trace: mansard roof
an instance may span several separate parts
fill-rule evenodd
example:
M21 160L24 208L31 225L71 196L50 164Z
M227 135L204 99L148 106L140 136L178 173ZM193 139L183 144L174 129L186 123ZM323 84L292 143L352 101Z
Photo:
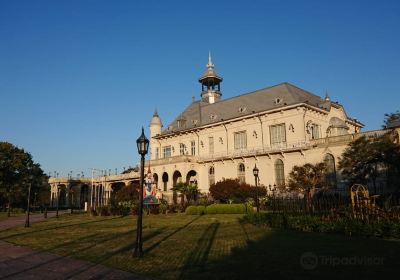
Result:
M337 105L318 96L293 85L288 83L282 83L277 85L223 100L211 104L201 101L197 101L193 102L162 132L161 136L164 135L194 128L244 116L275 109L282 108L293 105L305 103L309 105L329 112L332 105L337 106Z

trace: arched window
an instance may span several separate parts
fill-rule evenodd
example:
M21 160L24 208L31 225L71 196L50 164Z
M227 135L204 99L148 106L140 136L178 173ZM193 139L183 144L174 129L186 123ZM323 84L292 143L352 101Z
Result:
M240 163L238 167L238 178L241 183L245 183L245 165L242 163Z
M154 173L153 176L153 182L155 183L157 190L158 188L158 174Z
M213 166L212 165L209 169L209 184L210 186L214 184L215 184L215 170Z
M278 158L275 162L275 177L276 185L280 187L285 185L284 165L283 161L279 159Z
M168 175L165 171L162 176L163 186L163 191L167 191L168 180L169 178L168 179Z
M326 154L324 158L324 162L326 167L326 182L327 186L331 188L335 188L337 187L336 172L335 161L334 156L330 154Z

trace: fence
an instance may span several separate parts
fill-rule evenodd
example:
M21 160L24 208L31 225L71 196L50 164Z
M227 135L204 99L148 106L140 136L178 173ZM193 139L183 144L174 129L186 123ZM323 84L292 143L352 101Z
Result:
M308 214L325 215L337 210L347 208L351 202L350 197L346 196L338 195L330 195L326 196L320 197L315 197L309 200L305 198L297 198L275 197L269 197L266 202L265 206L267 211L270 211L274 213L302 214Z
M376 218L394 218L398 219L400 216L400 194L389 194L372 196L364 208L360 210L353 207L349 194L345 193L336 193L327 195L315 196L309 200L305 198L301 198L269 196L264 205L265 210L273 213L290 214L303 214L324 216L337 217L349 214L354 216L356 211L361 211L363 217Z

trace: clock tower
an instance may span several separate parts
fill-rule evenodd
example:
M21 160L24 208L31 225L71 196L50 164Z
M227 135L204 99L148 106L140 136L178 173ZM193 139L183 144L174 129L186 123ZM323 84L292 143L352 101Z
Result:
M217 74L214 68L214 64L212 63L211 54L209 51L208 63L206 66L207 68L205 72L201 78L199 78L199 82L201 83L202 87L201 100L209 103L211 104L216 102L219 101L221 96L220 85L223 79Z

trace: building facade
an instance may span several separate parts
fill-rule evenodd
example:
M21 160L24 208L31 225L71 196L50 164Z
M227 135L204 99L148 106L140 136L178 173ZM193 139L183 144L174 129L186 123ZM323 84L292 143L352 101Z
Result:
M341 104L334 102L327 95L323 98L289 83L283 83L223 100L221 86L223 79L217 74L209 54L209 60L204 73L199 80L201 85L200 100L194 100L165 128L158 113L154 112L150 122L150 160L145 163L149 169L147 174L154 182L148 190L151 193L156 192L158 198L163 198L172 203L175 199L172 189L178 182L196 184L202 193L208 193L211 185L226 178L235 178L253 185L255 181L252 170L256 164L259 170L259 183L265 186L284 186L287 177L294 166L309 163L325 162L327 169L327 184L333 189L342 190L345 184L337 170L337 163L344 150L351 141L361 136L376 137L385 134L388 130L360 131L363 126L357 119L350 118ZM123 174L94 176L90 179L67 177L63 178L51 177L49 181L51 188L51 206L72 207L95 207L109 204L112 195L124 186L139 184L139 171ZM394 138L399 142L400 125L396 124L389 130L396 134Z
M329 184L336 188L341 188L341 180L336 167L339 158L349 142L363 134L375 135L385 133L381 130L361 133L362 124L356 119L349 117L341 104L331 101L328 95L325 99L289 83L284 83L226 99L222 99L221 83L223 79L216 72L210 56L204 75L199 79L201 85L200 100L191 102L168 126L163 127L159 114L155 112L150 123L150 164L156 184L165 197L172 199L172 188L178 181L197 184L201 192L208 192L210 185L225 178L236 178L254 185L253 166L258 165L260 183L264 185L283 185L293 166L324 161L327 165L329 176Z

